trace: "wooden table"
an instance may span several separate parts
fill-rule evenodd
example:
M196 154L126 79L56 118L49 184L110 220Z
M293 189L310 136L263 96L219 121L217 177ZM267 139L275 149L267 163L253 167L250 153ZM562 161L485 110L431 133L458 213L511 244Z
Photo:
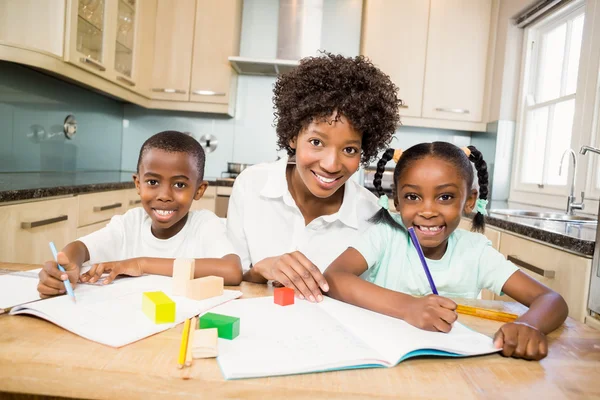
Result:
M439 358L421 358L404 361L394 368L365 369L269 378L225 381L214 359L194 360L190 380L182 380L176 362L182 325L119 349L115 349L86 340L43 320L31 316L0 316L0 393L0 398L20 398L14 393L81 398L137 398L142 399L161 398L176 399L194 396L199 398L290 399L302 398L353 399L378 398L508 398L600 398L600 332L569 318L561 328L549 335L549 356L539 363L503 357L497 354L461 359ZM459 320L475 330L492 336L502 323L460 315ZM525 308L518 304L493 301L464 301L466 303L522 314ZM239 288L246 298L269 295L272 291L268 287L244 282ZM0 268L29 269L38 266L0 263ZM42 396L25 396L30 399Z

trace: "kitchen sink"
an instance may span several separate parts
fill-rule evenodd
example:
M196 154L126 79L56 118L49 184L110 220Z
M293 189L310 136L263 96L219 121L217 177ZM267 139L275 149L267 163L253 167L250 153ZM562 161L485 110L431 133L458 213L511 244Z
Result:
M553 221L573 223L583 223L587 224L599 222L596 218L577 215L569 215L564 213L540 212L527 210L509 209L493 209L488 212L494 214L510 216L515 217L537 219L549 221Z

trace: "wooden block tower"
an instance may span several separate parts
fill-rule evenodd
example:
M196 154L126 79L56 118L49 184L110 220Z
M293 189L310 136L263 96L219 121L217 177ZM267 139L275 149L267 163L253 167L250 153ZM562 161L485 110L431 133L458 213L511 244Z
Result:
M184 296L196 300L201 300L221 295L223 294L224 280L222 277L210 276L194 279L195 259L175 259L173 267L173 295Z

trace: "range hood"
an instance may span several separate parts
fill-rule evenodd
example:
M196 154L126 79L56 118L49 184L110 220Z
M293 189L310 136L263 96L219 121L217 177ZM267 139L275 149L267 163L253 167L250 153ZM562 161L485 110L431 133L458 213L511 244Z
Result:
M229 57L230 64L239 74L252 75L275 76L289 71L298 65L298 60L304 57L317 55L320 49L349 56L357 55L359 51L361 18L362 14L362 0L267 0L244 0L240 55ZM328 24L323 24L324 19Z

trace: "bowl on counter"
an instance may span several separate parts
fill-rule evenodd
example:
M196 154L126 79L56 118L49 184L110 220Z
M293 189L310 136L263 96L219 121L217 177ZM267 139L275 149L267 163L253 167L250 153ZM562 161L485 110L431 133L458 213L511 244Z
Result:
M253 164L251 164L228 162L227 165L227 172L231 174L238 174L242 172L243 170L252 165Z

